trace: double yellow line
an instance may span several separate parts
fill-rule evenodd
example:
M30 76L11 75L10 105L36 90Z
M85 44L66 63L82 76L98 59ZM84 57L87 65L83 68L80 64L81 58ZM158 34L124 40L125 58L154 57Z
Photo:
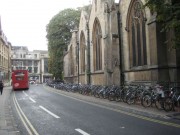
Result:
M17 112L22 122L26 129L29 134L30 135L39 135L35 128L34 128L28 119L23 112L19 105L15 96L15 93L13 96L13 101Z

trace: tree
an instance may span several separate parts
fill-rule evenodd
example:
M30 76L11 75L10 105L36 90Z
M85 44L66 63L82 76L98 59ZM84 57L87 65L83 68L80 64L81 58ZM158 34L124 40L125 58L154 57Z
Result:
M51 19L49 23L46 27L47 35L46 35L48 42L48 49L50 58L49 59L49 72L53 74L53 76L57 79L63 79L63 73L62 75L63 69L63 55L64 51L67 47L68 43L70 42L71 36L71 30L73 30L75 26L78 26L80 18L80 12L81 14L80 8L78 9L66 9L61 11Z
M179 48L180 46L180 1L178 0L146 0L146 2L145 7L149 7L151 11L151 13L157 13L157 15L156 17L158 22L162 23L162 32L168 32L173 30L174 34L170 39L166 41L172 43L172 47L175 48Z

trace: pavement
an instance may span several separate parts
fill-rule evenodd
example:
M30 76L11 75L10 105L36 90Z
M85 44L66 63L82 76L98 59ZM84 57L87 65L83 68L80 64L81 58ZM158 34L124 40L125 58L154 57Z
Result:
M154 117L158 117L167 118L165 119L171 118L175 119L180 120L180 108L174 112L166 112L162 110L158 110L154 108L150 107L151 108L145 108L139 105L127 105L126 103L111 101L106 100L108 99L101 99L90 96L81 95L81 94L63 91L48 87L50 89L54 91L59 92L68 96L74 97L84 101L88 103L89 102L104 106L110 107L113 109L118 109L122 111L127 111L131 113L134 113L142 115L148 115ZM14 118L12 110L12 106L10 102L11 97L10 97L12 92L13 92L11 87L9 86L5 86L7 87L4 87L3 93L4 94L0 95L0 135L21 135L18 129L18 127Z
M20 135L20 132L19 132L15 121L13 115L10 101L10 97L12 90L12 89L13 88L5 86L7 87L4 87L3 93L4 94L0 95L0 135Z

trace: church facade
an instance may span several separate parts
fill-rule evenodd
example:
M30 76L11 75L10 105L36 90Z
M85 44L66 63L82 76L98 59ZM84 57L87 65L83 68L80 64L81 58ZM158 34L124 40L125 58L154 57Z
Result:
M88 8L90 10L82 11L78 31L74 30L72 33L72 37L71 42L68 46L68 50L64 57L64 78L66 82L99 85L121 85L130 82L142 82L148 83L164 81L173 82L178 82L180 74L179 71L179 63L180 65L178 50L173 50L170 44L165 44L166 39L170 36L171 33L162 33L160 24L156 23L156 14L150 12L149 8L141 8L145 2L145 0L120 0L119 3L115 3L114 0L93 0L92 5Z

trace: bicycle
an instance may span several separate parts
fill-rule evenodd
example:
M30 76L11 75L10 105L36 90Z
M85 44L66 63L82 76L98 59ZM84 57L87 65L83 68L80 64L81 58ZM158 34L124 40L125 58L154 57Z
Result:
M164 102L164 110L167 111L171 111L171 110L175 111L175 107L180 107L180 87L173 87L173 89L172 87L169 95L170 96L166 98Z

